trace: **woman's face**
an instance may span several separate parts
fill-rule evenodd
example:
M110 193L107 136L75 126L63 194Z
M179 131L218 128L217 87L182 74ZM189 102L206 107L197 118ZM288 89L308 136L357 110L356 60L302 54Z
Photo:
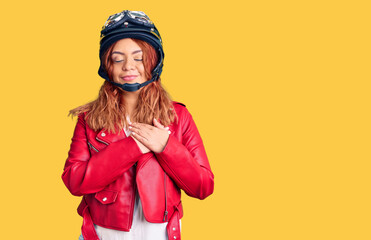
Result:
M145 72L143 62L143 53L139 45L129 38L118 40L113 49L111 56L110 55L113 65L112 76L114 82L122 84L127 83L142 83L148 80L145 76Z

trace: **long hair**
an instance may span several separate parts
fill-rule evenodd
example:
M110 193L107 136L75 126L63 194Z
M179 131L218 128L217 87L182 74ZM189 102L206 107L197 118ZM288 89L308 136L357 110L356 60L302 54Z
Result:
M99 92L97 99L86 104L70 110L68 115L77 116L82 113L87 112L85 119L90 128L95 131L99 131L104 128L110 133L116 133L125 126L127 126L126 111L123 95L125 91L105 80ZM141 89L138 98L138 103L134 110L130 120L134 122L146 123L152 125L154 117L166 126L177 120L177 116L173 108L171 97L166 91L161 84L161 78L151 83ZM158 57L154 49L151 45L144 41L136 39L131 39L139 45L143 53L143 62L146 78L151 79L152 75L151 73L157 63ZM117 42L109 47L102 57L104 67L107 71L109 77L112 81L112 75L113 63L110 56Z

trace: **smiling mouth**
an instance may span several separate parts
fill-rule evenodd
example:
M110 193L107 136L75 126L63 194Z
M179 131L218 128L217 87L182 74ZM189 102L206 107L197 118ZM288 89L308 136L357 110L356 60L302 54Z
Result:
M137 78L137 76L135 75L131 75L129 76L121 77L121 79L123 79L125 81L131 81Z

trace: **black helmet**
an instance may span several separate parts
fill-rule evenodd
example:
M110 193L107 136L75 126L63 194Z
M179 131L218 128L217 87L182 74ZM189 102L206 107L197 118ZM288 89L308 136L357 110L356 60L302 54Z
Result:
M99 57L101 62L98 73L101 77L126 91L136 91L150 83L157 80L160 76L162 71L164 55L161 36L154 24L144 12L125 10L110 16L102 28L101 33ZM104 67L102 57L106 50L115 42L124 38L133 38L145 41L151 45L156 51L158 56L158 60L157 64L153 70L151 79L141 84L137 83L131 84L127 83L123 84L116 83L109 78L106 70Z

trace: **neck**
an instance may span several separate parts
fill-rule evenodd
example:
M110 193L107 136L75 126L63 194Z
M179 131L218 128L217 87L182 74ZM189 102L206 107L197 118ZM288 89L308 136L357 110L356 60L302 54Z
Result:
M122 100L125 104L126 112L131 119L131 117L133 112L136 106L137 106L140 90L134 92L130 92L124 91L124 93L122 96Z

